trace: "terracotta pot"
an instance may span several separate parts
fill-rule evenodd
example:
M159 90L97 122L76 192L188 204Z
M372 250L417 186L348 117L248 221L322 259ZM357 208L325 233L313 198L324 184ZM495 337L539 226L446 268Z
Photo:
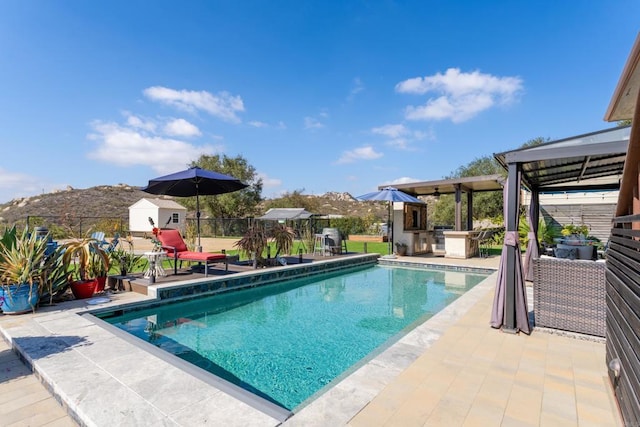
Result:
M84 299L92 297L96 289L97 283L97 279L90 279L92 280L81 281L77 281L71 282L71 289L75 299Z
M107 279L107 276L102 276L96 278L97 283L95 291L96 293L104 291Z

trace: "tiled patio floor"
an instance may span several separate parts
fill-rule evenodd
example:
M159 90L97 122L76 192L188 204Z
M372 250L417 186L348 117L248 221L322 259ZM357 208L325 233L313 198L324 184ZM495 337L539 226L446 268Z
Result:
M327 418L295 414L286 425L421 426L526 426L530 425L587 426L622 426L606 376L603 343L578 339L534 330L531 336L506 334L488 327L493 292L483 290L475 303L454 310L457 320L443 330L441 336L408 367L393 377L370 398L369 402L339 423L327 423ZM27 425L32 426L75 425L40 383L6 346L0 348L0 425ZM487 259L449 260L442 258L419 258L415 261L497 267L497 257ZM31 314L15 319L0 319L0 328L16 326L11 324L26 322ZM325 407L324 412L334 412L339 408ZM57 317L49 323L58 326ZM133 420L139 423L141 419L134 415ZM127 300L134 295L122 294ZM255 425L265 425L256 419Z
M435 344L372 400L349 424L353 426L561 426L617 426L621 423L606 376L604 344L534 330L531 336L503 333L488 326L491 312L492 294L487 294L459 321L447 330Z

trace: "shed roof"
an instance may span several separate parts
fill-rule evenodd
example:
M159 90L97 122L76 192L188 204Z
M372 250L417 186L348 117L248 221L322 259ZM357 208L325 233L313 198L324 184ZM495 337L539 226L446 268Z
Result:
M256 218L262 220L286 220L303 219L307 219L315 215L307 211L303 208L271 208L263 216Z
M167 199L160 199L156 198L152 199L147 198L143 198L138 201L129 207L129 209L136 207L140 204L149 203L159 208L178 210L187 210L187 208L181 205L173 200Z
M630 134L630 126L623 126L599 131L550 142L530 147L494 154L497 161L506 169L510 163L520 163L522 167L522 183L530 189L535 189L540 192L569 191L602 190L606 189L615 190L619 188L619 182L623 171Z

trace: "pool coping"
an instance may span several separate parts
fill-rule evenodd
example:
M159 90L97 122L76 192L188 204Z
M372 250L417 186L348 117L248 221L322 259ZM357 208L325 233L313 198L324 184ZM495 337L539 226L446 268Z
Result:
M108 425L121 424L158 425L193 425L211 422L227 425L279 425L283 421L236 398L217 387L178 368L157 355L152 354L104 328L82 315L94 310L81 300L68 302L54 307L43 307L33 314L21 316L1 316L0 321L1 332L35 374L80 425ZM407 367L439 337L445 329L470 308L480 297L494 287L495 280L492 275L461 296L456 301L356 370L334 384L321 395L293 414L283 425L344 425L356 414L387 384ZM153 297L125 293L112 295L113 301L104 306L128 306L155 301Z

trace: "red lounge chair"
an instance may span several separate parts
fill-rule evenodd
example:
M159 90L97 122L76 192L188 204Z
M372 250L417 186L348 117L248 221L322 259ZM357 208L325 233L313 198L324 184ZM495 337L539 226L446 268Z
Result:
M157 236L168 256L174 258L174 274L177 274L177 268L178 262L184 261L197 262L203 263L205 267L205 277L208 277L208 272L209 264L225 262L225 271L228 271L228 260L226 254L218 254L203 252L197 252L189 251L178 230L172 229L163 229L158 232Z

